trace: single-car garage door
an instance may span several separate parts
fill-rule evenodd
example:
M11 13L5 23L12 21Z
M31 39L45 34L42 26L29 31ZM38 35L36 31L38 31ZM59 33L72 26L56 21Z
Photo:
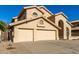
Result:
M22 29L18 29L17 38L16 37L18 43L19 42L24 42L29 41L33 41L33 30Z
M37 30L36 35L36 41L45 40L56 40L56 31L50 30Z

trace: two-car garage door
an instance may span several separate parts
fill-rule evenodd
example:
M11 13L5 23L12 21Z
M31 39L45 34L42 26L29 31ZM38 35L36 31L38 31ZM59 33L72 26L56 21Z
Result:
M24 29L18 29L18 31L17 38L15 39L19 40L16 42L21 42L30 41L34 41L47 40L55 40L56 39L55 35L56 37L56 31L50 30L36 30L34 33L34 30Z

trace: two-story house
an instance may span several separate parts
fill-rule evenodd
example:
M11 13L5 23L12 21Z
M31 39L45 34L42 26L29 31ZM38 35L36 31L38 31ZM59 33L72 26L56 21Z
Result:
M42 6L32 6L28 7L24 7L20 14L16 17L13 17L12 23L8 24L13 27L13 31L14 39L13 37L14 42L23 42L32 41L30 42L45 40L70 40L71 36L71 25L67 19L69 18L65 15L65 14L61 12L56 14L54 14L47 9L46 7Z

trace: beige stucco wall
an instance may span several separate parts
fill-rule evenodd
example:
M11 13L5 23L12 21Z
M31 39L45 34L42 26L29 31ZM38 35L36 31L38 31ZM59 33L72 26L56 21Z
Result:
M51 16L51 14L47 13L50 12L48 9L47 11L45 10L46 8L45 7L40 7L39 9L43 12L44 12L44 15L43 15L44 17L48 17ZM53 15L53 12L52 15ZM48 12L47 11L48 11Z
M69 39L72 40L71 37L71 25L70 25L67 23L66 22L66 26L69 30ZM67 38L67 37L66 36L66 38Z
M42 15L42 13L35 8L31 9L28 9L26 12L26 16L27 20L31 19L35 19L35 18L43 16ZM33 15L33 12L35 12L39 15L37 17Z
M49 13L50 11L47 12L45 9L45 8L39 8L37 7L39 10L37 10L36 8L33 8L33 9L29 9L26 11L26 17L29 20L29 19L34 19L34 18L41 17L42 16L46 18L52 15ZM36 17L33 15L33 12L36 12L39 15ZM42 11L44 14L43 14L40 11ZM41 10L39 11L39 10Z
M64 25L64 39L67 39L66 31L66 27L70 28L69 29L69 34L70 32L69 39L71 39L71 27L66 21L68 20L62 15L58 15L56 16L55 17L55 23L58 27L58 23L61 19L63 21Z
M56 34L57 40L59 39L58 36L58 29L53 26L43 19L41 18L30 22L21 24L16 26L14 26L14 42L18 41L17 40L17 35L19 34L17 34L19 29L17 28L29 28L34 30L34 34L38 31L35 29L44 29L55 30L57 35ZM38 24L40 20L43 20L44 24L44 26L43 24L44 28L40 27L37 27ZM23 34L23 33L22 32L22 34ZM35 37L34 36L34 38L35 38Z

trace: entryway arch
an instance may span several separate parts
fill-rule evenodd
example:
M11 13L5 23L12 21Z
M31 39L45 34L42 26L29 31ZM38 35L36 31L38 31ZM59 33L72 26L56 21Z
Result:
M62 20L59 20L58 25L61 29L59 31L59 40L64 39L64 24Z

